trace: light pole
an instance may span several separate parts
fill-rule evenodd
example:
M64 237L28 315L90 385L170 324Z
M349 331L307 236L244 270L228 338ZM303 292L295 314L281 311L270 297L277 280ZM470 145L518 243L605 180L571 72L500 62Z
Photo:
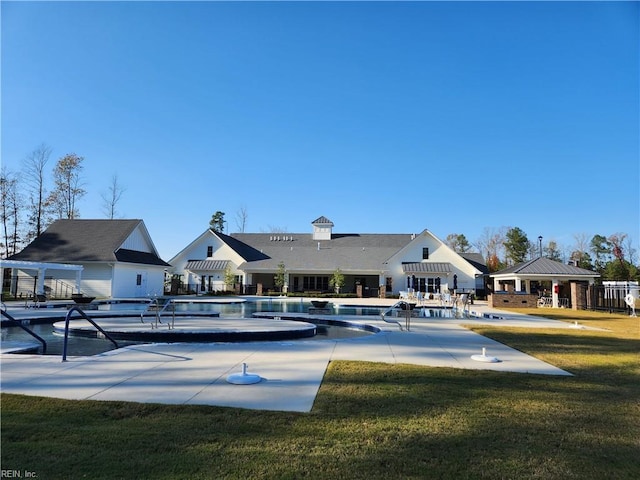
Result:
M541 259L542 255L542 241L543 237L542 236L538 236L539 246L539 256Z

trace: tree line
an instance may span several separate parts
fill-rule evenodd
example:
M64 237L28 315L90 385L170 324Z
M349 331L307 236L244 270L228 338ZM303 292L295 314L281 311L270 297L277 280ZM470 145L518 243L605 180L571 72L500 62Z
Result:
M633 281L640 281L640 266L637 262L636 251L632 245L632 239L625 233L614 233L607 236L599 234L594 235L590 238L585 234L574 235L574 244L570 246L563 246L552 240L543 243L543 237L539 236L533 240L529 239L524 231L518 227L503 227L499 229L485 228L480 238L473 244L469 242L464 234L452 233L446 237L445 243L458 253L478 252L483 256L490 272L495 272L516 264L539 257L545 257L562 263L566 263L599 273L602 280Z
M53 168L49 171L52 149L47 144L41 144L23 160L20 171L16 172L10 171L3 166L0 172L0 220L2 229L0 243L0 257L6 258L18 252L43 232L53 220L81 218L78 203L87 193L82 175L84 158L73 153L66 154L57 160ZM102 195L104 216L113 219L117 214L116 207L124 191L114 174L107 194Z
M53 220L81 218L78 203L87 193L82 175L84 158L71 152L58 159L50 172L49 169L52 150L48 145L41 144L23 160L21 172L10 172L3 166L0 172L0 219L1 223L0 256L5 258L16 253L39 236ZM544 244L541 236L531 241L520 227L502 227L498 229L486 228L473 245L464 234L452 233L446 237L445 243L458 253L477 252L482 255L491 273L515 264L540 256L597 272L603 280L640 280L640 270L631 238L625 233L616 233L608 235L596 234L590 238L585 234L574 235L575 244L569 247L560 245L552 239ZM125 190L115 174L111 180L107 193L102 195L102 208L106 218L113 219L118 216L117 206ZM225 213L217 210L212 216L209 226L215 231L224 233L226 229ZM248 217L247 208L243 206L236 214L236 222L239 232L244 232Z

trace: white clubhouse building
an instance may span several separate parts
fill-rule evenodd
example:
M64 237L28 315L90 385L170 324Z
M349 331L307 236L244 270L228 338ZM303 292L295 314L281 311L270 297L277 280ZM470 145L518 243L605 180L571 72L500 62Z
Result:
M488 272L480 254L469 253L463 254L457 253L428 230L415 234L376 234L334 233L333 223L324 216L312 221L312 233L237 233L228 235L208 229L199 236L170 260L170 272L180 279L182 288L193 293L206 293L233 289L244 294L260 294L278 290L275 279L279 271L284 270L284 292L316 293L332 291L329 280L338 269L344 276L346 285L339 291L365 297L396 295L405 290L427 293L442 293L452 290L481 293L484 288L483 275ZM234 286L227 283L232 274Z

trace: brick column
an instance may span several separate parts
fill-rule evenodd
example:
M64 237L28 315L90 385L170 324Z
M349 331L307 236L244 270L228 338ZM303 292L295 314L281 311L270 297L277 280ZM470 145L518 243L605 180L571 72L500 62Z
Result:
M576 282L570 282L571 292L571 299L572 309L579 310L583 310L587 308L587 286Z

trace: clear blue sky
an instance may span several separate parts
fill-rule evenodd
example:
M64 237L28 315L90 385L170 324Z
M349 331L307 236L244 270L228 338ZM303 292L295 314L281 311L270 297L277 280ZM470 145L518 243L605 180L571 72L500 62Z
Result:
M639 4L635 2L257 2L192 2L23 3L2 1L2 165L13 172L41 142L53 148L49 166L71 151L83 157L86 194L80 205L81 218L104 218L102 197L115 173L126 190L117 208L123 218L143 218L162 257L168 260L206 229L214 211L225 211L230 233L237 231L236 214L244 206L248 215L246 232L266 232L276 226L290 233L311 233L311 221L324 214L335 223L334 231L348 233L417 233L427 228L443 240L449 233L461 233L474 243L486 228L519 227L534 241L538 236L572 246L574 234L628 233L637 248L640 239L639 108Z

